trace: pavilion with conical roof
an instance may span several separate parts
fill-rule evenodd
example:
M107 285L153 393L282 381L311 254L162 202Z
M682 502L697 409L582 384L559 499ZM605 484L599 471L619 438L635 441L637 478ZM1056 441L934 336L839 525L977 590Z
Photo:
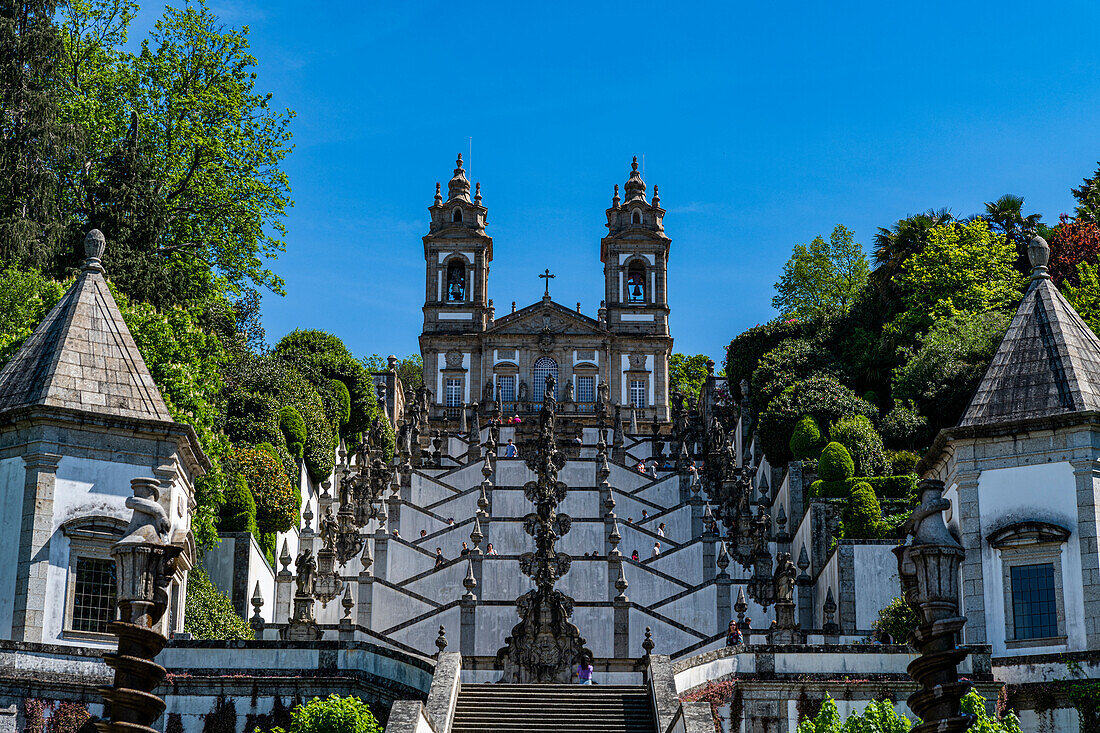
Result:
M75 282L0 372L0 509L10 520L0 525L0 639L79 645L112 643L106 627L114 611L113 564L108 551L129 519L130 479L153 476L161 482L160 500L171 519L173 541L189 547L170 592L171 606L165 631L182 630L182 608L187 569L194 555L190 528L195 479L210 467L191 426L174 421L109 290L103 265L105 238L95 229L85 239L86 259Z
M1028 246L1033 278L991 363L957 425L941 432L919 466L926 478L943 479L951 506L949 526L959 537L967 554L961 569L966 643L991 645L995 677L1008 680L1027 664L1055 663L1067 655L1100 653L1100 556L1096 542L1100 512L1100 341L1060 292L1048 273L1049 246L1038 236Z

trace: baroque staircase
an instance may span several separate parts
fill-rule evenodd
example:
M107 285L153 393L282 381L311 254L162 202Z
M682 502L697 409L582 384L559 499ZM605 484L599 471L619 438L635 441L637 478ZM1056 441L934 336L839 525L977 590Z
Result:
M651 698L645 686L553 684L464 684L459 691L451 733L544 733L657 733Z

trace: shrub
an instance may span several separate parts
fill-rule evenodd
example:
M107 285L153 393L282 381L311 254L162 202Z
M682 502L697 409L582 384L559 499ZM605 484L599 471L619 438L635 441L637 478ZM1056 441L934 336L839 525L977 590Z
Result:
M820 455L823 443L823 437L819 427L812 416L806 415L801 418L796 425L791 437L789 447L792 455L798 460L811 459L817 459Z
M870 484L863 480L854 484L847 505L841 514L844 525L844 539L881 539L889 528L883 525L881 508Z
M811 719L802 721L798 726L797 733L907 733L912 725L919 724L920 720L911 721L905 716L898 713L889 699L873 700L861 711L842 720L835 702L830 696L826 696L817 714ZM975 716L976 720L969 730L979 733L1020 733L1021 729L1017 716L1011 712L999 719L986 713L986 701L973 689L962 698L961 711Z
M873 629L888 633L896 643L907 643L908 635L920 622L919 615L901 597L895 597L887 606L879 611L877 619L871 623Z
M287 477L279 461L264 451L238 446L225 467L237 479L245 480L255 502L254 507L257 528L260 533L286 532L296 525L301 507L301 495Z
M751 376L751 409L754 420L770 404L773 399L795 384L815 375L831 373L833 365L833 357L826 351L803 339L788 339L763 355Z
M892 475L897 476L916 474L916 467L921 457L917 453L910 451L900 450L898 451L886 451L885 454Z
M249 640L254 638L253 630L234 610L228 597L219 591L210 580L206 572L200 568L194 568L189 573L186 591L185 604L184 629L198 639L235 640Z
M862 414L872 419L877 418L877 408L858 397L854 393L831 376L814 376L796 384L774 399L761 414L758 423L758 433L764 451L772 465L782 465L793 458L789 448L790 439L796 424L803 416L810 415L821 425L829 425L846 416Z
M277 459L280 459L280 454L272 444L267 442L263 442L255 446L257 450L264 452Z
M864 415L852 415L840 419L830 428L830 437L832 441L839 443L845 447L855 464L855 475L866 477L884 475L886 467L882 440L870 420Z
M0 272L0 367L10 359L47 314L65 293L66 285L49 279L36 272L28 272L13 268L8 268Z
M810 497L835 498L845 498L849 496L854 485L859 482L864 482L870 484L877 497L888 499L907 499L915 496L917 478L915 474L906 475L850 478L845 480L833 481L817 480L810 486Z
M259 539L259 532L256 519L256 504L245 477L238 475L230 479L228 487L225 493L225 501L221 509L221 515L219 526L220 532L250 532Z
M382 729L367 705L358 698L353 696L343 697L333 694L326 699L314 698L308 702L297 706L291 712L290 733L382 733Z
M307 436L305 422L297 409L292 405L287 405L279 409L279 427L285 439L288 452L296 459L302 459Z
M818 467L818 475L825 481L841 481L851 478L855 472L855 464L848 451L844 446L836 442L829 442L821 452Z
M927 419L922 415L910 404L895 401L894 407L881 420L881 433L884 445L892 448L909 451L915 451L927 447L931 438Z

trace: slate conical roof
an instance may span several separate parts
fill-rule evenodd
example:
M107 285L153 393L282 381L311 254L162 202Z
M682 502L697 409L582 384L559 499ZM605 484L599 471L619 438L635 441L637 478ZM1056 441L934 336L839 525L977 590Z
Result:
M1045 272L1049 250L1043 238L1035 237L1029 248L1033 270L1032 281L987 371L959 423L960 427L980 426L1100 410L1100 340L1065 299Z
M94 229L85 240L86 259L79 277L0 373L0 414L21 408L40 406L63 408L115 417L173 422L168 409L145 364L108 288L100 259L105 245L103 234Z

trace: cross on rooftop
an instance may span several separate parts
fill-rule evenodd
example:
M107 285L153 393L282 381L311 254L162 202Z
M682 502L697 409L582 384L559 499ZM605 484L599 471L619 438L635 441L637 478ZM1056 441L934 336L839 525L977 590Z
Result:
M545 280L545 288L544 297L549 298L550 296L549 289L550 279L557 277L550 273L549 269L546 269L544 273L537 276Z

